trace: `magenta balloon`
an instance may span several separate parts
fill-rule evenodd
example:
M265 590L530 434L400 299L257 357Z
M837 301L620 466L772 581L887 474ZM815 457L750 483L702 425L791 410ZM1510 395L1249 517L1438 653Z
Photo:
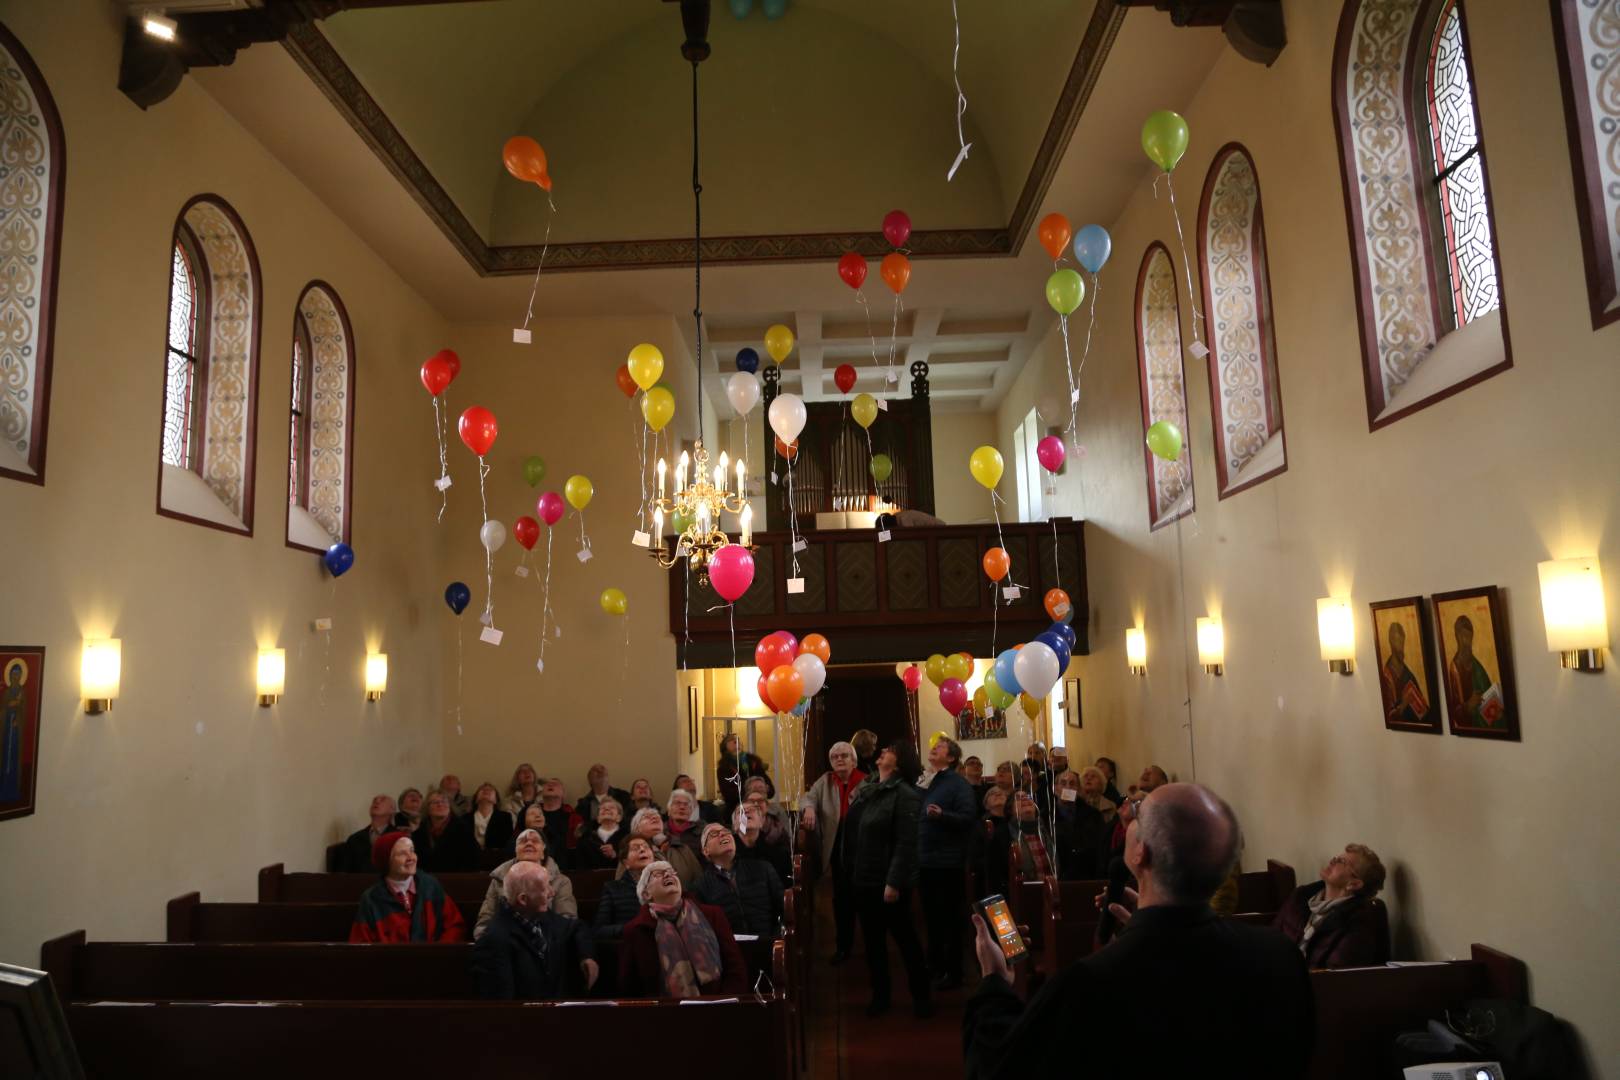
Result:
M968 697L966 687L960 679L948 678L939 685L939 694L941 705L952 715L958 714L967 705Z
M1066 459L1066 450L1061 438L1055 435L1050 435L1041 439L1037 446L1037 457L1041 465L1050 472L1055 473L1062 467Z
M906 668L902 676L903 681L905 688L909 691L915 691L919 688L922 676L921 668L914 664Z
M889 212L883 219L882 230L886 239L893 248L902 248L911 234L911 222L908 215L902 210L895 209Z
M549 526L555 525L563 516L565 512L565 503L561 496L555 492L548 491L542 494L537 501L537 511L542 520Z
M783 630L779 630L770 635L779 639L786 643L790 657L796 657L799 649L799 643L797 638L789 632Z
M710 580L717 593L728 602L734 602L746 592L754 579L755 569L754 559L748 550L737 545L725 545L717 550L711 558L708 570Z

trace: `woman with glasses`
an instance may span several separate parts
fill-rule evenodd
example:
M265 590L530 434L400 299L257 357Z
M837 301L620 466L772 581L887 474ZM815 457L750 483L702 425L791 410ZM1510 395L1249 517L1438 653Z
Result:
M643 909L624 928L620 951L618 994L629 997L690 998L719 994L734 995L747 991L746 964L723 911L684 896L680 877L668 862L656 861L643 868L636 889Z

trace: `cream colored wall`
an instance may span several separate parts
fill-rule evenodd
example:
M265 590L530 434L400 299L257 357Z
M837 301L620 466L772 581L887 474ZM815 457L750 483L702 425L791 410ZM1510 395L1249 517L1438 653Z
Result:
M46 485L0 482L6 565L0 573L0 642L47 646L35 815L0 822L0 959L34 966L42 940L81 927L94 939L162 939L166 899L195 888L210 900L251 900L257 867L276 861L315 870L327 843L357 826L371 794L436 777L440 757L438 636L427 618L439 601L421 585L439 577L431 522L427 402L412 370L440 341L444 327L429 307L189 80L166 102L143 113L115 90L123 24L111 6L78 0L54 4L0 2L0 20L23 42L47 79L66 128L67 170ZM174 217L187 198L204 191L227 198L252 232L262 276L255 535L249 539L155 514L168 261ZM338 582L327 580L316 556L285 547L286 406L294 304L303 285L316 276L329 282L347 305L358 349L353 535L357 564ZM79 704L78 656L85 636L123 639L123 687L111 713L88 717ZM287 696L272 710L255 706L255 650L273 643L287 649ZM363 701L362 664L368 645L391 654L389 694L378 706ZM310 628L321 615L335 619L330 641Z
M935 514L949 524L968 524L991 521L990 501L985 491L971 476L967 463L972 451L982 445L996 443L996 414L937 412L932 416L931 425L935 496ZM1010 475L1012 469L1010 435L1002 452Z
M1564 672L1546 648L1535 565L1546 558L1598 554L1606 565L1611 627L1620 613L1620 452L1612 436L1620 386L1620 328L1590 329L1551 25L1545 4L1470 4L1468 15L1515 368L1372 435L1367 430L1349 251L1328 82L1339 5L1291 0L1288 49L1269 71L1226 53L1186 112L1193 145L1174 176L1190 241L1204 172L1221 144L1240 139L1254 155L1263 191L1289 459L1288 472L1223 502L1215 498L1208 380L1202 363L1187 363L1197 514L1164 531L1148 533L1131 307L1136 270L1150 240L1165 240L1182 270L1168 205L1143 182L1116 223L1099 320L1104 347L1087 368L1080 425L1089 456L1062 484L1058 509L1088 517L1093 655L1081 659L1086 715L1075 757L1111 754L1132 777L1149 761L1210 784L1233 802L1248 832L1247 866L1279 857L1309 880L1328 855L1350 840L1371 844L1391 869L1389 900L1398 956L1463 957L1472 941L1494 945L1528 961L1535 1002L1578 1026L1602 1075L1619 1076L1620 1036L1610 1021L1620 985L1611 897L1620 881L1620 850L1612 838L1620 802L1611 778L1620 750L1620 664L1597 676ZM1385 731L1366 604L1491 583L1504 588L1523 718L1520 744ZM1351 679L1330 674L1316 652L1314 599L1348 593L1357 608L1358 669ZM1064 390L1060 345L1049 338L999 411L1003 445L1039 390ZM1225 620L1226 675L1213 679L1197 668L1192 620L1209 612ZM1149 632L1148 676L1127 674L1122 633L1140 617ZM1190 342L1190 309L1182 289L1183 337Z

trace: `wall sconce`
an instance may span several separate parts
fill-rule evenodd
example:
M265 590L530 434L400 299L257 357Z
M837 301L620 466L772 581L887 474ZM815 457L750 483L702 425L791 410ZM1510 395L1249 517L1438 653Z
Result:
M81 693L86 714L100 714L109 710L119 693L121 676L121 639L85 639L81 659Z
M1224 629L1220 620L1212 617L1201 617L1196 620L1196 637L1200 663L1204 666L1207 673L1214 676L1222 676L1224 666Z
M1317 615L1321 659L1328 661L1331 671L1343 675L1351 675L1354 670L1355 641L1353 617L1349 598L1319 598L1317 602Z
M1603 669L1603 651L1609 641L1602 579L1598 559L1592 557L1549 561L1538 564L1542 604L1549 652L1560 652L1562 668L1595 673Z
M257 681L258 703L262 708L276 705L284 692L285 684L285 650L280 648L259 649L257 664Z
M1126 629L1126 650L1128 667L1131 673L1141 676L1145 676L1146 672L1147 648L1144 628L1136 627Z
M373 653L367 655L365 663L365 680L366 700L372 702L380 701L386 690L388 677L388 656L383 653Z

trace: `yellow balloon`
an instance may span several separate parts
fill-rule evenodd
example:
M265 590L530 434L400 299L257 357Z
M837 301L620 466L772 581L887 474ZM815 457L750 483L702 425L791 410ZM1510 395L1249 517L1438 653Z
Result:
M948 734L943 729L935 732L930 736L929 745L930 749L943 740L949 738Z
M974 450L970 456L969 465L970 471L976 481L988 489L995 489L1004 471L1003 459L998 450L991 446L985 445Z
M779 365L784 362L792 351L795 343L795 338L791 329L782 324L774 324L767 330L764 339L767 351L774 361Z
M983 717L989 709L988 691L982 686L975 691L972 701L976 716Z
M641 403L641 410L648 426L655 432L662 430L671 419L675 410L675 402L673 394L666 388L655 386L644 394Z
M1021 693L1019 699L1020 703L1025 714L1029 719L1036 719L1040 715L1041 703L1036 699L1027 693Z
M583 510L590 502L594 494L594 489L590 480L585 476L576 474L568 478L564 486L564 495L568 502L577 510Z
M633 380L643 391L648 391L659 381L664 369L664 359L659 349L654 345L643 343L634 347L628 355L627 366Z
M874 421L879 411L876 400L873 396L867 393L861 393L856 396L851 405L851 412L857 423L864 429L869 428Z
M606 614L621 616L626 614L628 601L625 593L620 589L613 587L609 587L600 594L599 602L602 609Z
M972 674L973 666L969 660L958 653L944 658L943 669L946 677L966 681Z
M937 686L943 682L947 677L944 672L945 657L941 654L931 654L924 664L924 672L931 683Z

